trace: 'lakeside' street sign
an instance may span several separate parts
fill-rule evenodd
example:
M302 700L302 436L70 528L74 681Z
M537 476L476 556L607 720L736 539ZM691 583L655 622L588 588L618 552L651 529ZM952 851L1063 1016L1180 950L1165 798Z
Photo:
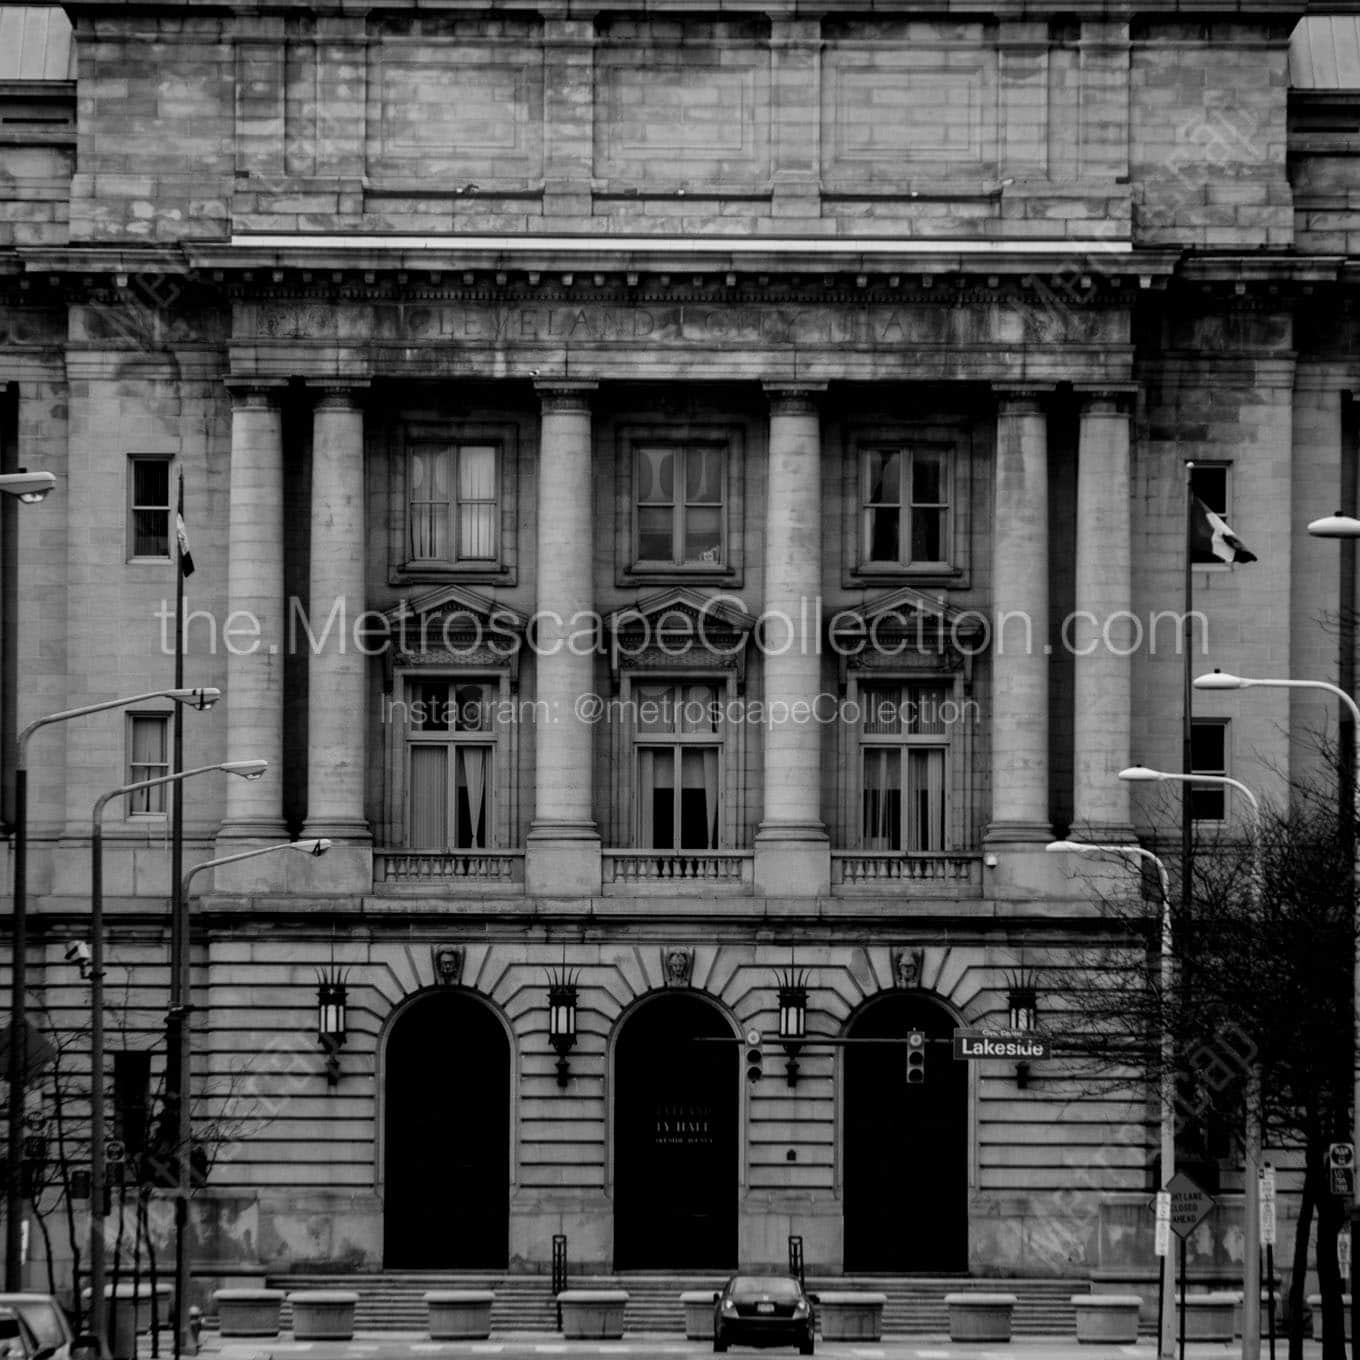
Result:
M1035 1060L1048 1058L1051 1053L1051 1044L1047 1035L1031 1032L995 1031L959 1028L954 1031L953 1054L956 1059L970 1060L985 1059Z

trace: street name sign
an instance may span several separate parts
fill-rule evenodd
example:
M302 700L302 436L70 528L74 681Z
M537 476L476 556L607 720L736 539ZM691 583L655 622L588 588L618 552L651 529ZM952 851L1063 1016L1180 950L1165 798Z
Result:
M1272 1164L1266 1163L1259 1172L1260 1212L1260 1233L1262 1245L1275 1246L1277 1239L1276 1208L1276 1184L1275 1169Z
M1166 1257L1170 1251L1171 1213L1171 1195L1166 1191L1158 1191L1154 1200L1155 1222L1155 1254L1159 1257Z
M1165 1188L1171 1199L1170 1220L1171 1229L1182 1239L1186 1239L1203 1220L1214 1206L1215 1200L1205 1192L1184 1171L1175 1175Z
M1051 1043L1047 1035L1031 1032L1003 1031L957 1028L953 1036L953 1057L964 1060L997 1059L1024 1060L1047 1059L1051 1053Z

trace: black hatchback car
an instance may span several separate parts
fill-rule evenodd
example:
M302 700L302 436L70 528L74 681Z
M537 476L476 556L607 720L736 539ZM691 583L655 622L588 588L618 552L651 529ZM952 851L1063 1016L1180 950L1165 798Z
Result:
M720 1293L714 1295L713 1350L724 1353L731 1345L771 1346L796 1345L803 1356L814 1354L814 1297L807 1294L797 1279L787 1275L738 1274L729 1279Z

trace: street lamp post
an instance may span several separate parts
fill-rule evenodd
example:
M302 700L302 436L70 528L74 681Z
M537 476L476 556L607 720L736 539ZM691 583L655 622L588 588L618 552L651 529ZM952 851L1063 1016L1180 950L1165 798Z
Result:
M1360 707L1344 688L1325 681L1285 678L1247 678L1217 670L1194 678L1194 687L1205 690L1231 690L1253 688L1311 689L1332 694L1346 706L1352 719L1352 819L1360 809ZM1353 1040L1352 1077L1352 1145L1360 1148L1360 920L1352 919L1352 978ZM1355 1249L1360 1242L1360 1174L1354 1177L1351 1211L1352 1264L1351 1269L1353 1354L1360 1360L1360 1256ZM1356 533L1360 536L1360 523L1343 516L1333 516L1310 523L1308 532L1325 537L1351 537L1351 533L1339 531L1348 523L1356 526ZM1360 841L1355 838L1353 828L1348 828L1356 854L1353 866L1352 914L1360 914Z
M1244 1162L1244 1229L1243 1360L1258 1360L1260 1349L1260 1214L1259 1179L1262 1162L1263 1119L1261 1064L1251 1060L1246 1071ZM1251 881L1253 920L1260 920L1264 885L1261 836L1261 809L1258 797L1248 786L1230 776L1163 771L1135 765L1120 771L1118 778L1127 782L1170 782L1194 785L1207 784L1236 790L1244 796L1251 811L1253 855Z
M98 1339L100 1357L106 1354L107 1304L105 1297L105 1244L103 1238L106 1130L103 1070L105 1053L104 1022L104 967L105 937L103 921L102 872L103 846L102 825L105 809L112 800L140 791L181 781L197 775L220 771L251 780L260 779L268 765L264 759L220 763L127 784L102 795L93 806L91 822L91 911L90 973L91 989L91 1185L89 1239L91 1306L89 1331Z
M27 742L42 727L99 712L164 698L202 710L211 707L220 697L220 689L199 687L160 689L46 715L32 721L20 732L16 741L14 856L13 920L11 950L11 1008L8 1060L9 1097L7 1138L5 1291L18 1293L22 1288L22 1191L23 1114L27 1041L25 1009L27 932L26 874L27 868Z
M1155 854L1139 845L1099 844L1066 840L1052 842L1045 847L1050 853L1112 854L1135 858L1152 864L1157 872L1160 892L1160 978L1164 1008L1170 995L1173 981L1173 962L1169 878L1165 863ZM1164 1187L1175 1174L1175 1143L1174 1042L1169 1025L1164 1022L1161 1035L1160 1128L1161 1181ZM1158 1330L1158 1356L1174 1356L1175 1291L1170 1252L1161 1259L1161 1306Z
M200 873L274 852L288 850L320 856L330 849L331 841L327 839L309 839L270 845L203 862L190 868L181 879L180 900L184 905L184 921L181 933L181 955L172 968L172 983L179 979L173 991L181 1011L178 1126L176 1137L178 1146L176 1215L174 1360L192 1345L187 1333L188 1311L187 1300L190 1272L187 1225L188 1205L191 1189L192 1112L191 1107L191 1012L188 977L191 942L190 915L188 909L190 883Z

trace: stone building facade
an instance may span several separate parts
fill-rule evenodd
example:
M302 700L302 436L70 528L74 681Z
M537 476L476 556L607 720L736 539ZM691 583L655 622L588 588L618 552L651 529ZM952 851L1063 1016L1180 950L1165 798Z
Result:
M189 863L305 834L334 841L324 860L279 854L217 872L193 904L198 1089L232 1131L196 1209L204 1273L317 1265L543 1270L559 1233L575 1267L603 1270L780 1263L794 1234L814 1270L1149 1276L1155 1109L1121 1089L1095 1095L1052 1064L951 1060L954 1027L1006 1028L1036 973L1038 1020L1099 923L1089 876L1043 851L1056 830L1109 841L1165 830L1166 805L1134 802L1114 773L1134 761L1179 768L1184 461L1261 560L1254 569L1195 568L1208 668L1332 677L1339 563L1300 526L1355 499L1348 101L1323 75L1290 87L1297 5L1015 7L652 7L150 4L71 0L70 70L24 68L0 84L0 438L6 463L57 472L58 494L3 521L4 743L36 715L169 684L176 478L197 570L188 582L187 679L224 690L219 712L185 717L187 765L267 757L262 781L190 780L185 829ZM78 1023L85 989L63 952L87 914L89 809L95 797L168 761L167 705L47 729L32 749L33 982L56 1026ZM117 1047L156 1054L166 986L167 819L156 797L111 814L104 848ZM1320 703L1266 693L1199 699L1196 760L1271 793L1310 757L1287 733L1333 720ZM791 1085L778 1037L778 986L806 973L809 1032ZM564 973L578 985L577 1038L562 1075L549 1035L549 985ZM318 976L345 982L347 1031L328 1072L315 1021ZM1225 1157L1225 1205L1198 1267L1230 1270L1237 1170ZM901 1042L910 1028L927 1034L927 1081L907 1086ZM57 33L56 11L14 11L33 33Z

